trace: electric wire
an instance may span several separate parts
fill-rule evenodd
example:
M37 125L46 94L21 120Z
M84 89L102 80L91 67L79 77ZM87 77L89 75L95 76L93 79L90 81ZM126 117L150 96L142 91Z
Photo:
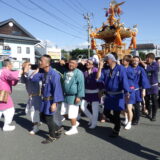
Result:
M80 28L80 27L70 23L63 19L57 16L51 12L42 7L40 7L42 6L36 3L31 0L27 0L34 5L47 14L61 23L71 27L74 31L75 29L79 34L79 30L83 31L82 30L82 28Z
M81 24L77 21L75 20L71 17L67 15L65 15L67 14L63 12L58 8L53 5L53 1L51 4L48 0L44 0L47 5L53 8L59 12L60 13L67 18L71 20L77 24L81 26L83 24Z
M67 35L71 36L75 38L82 39L84 40L85 38L72 34L62 30L52 25L37 18L19 9L7 3L2 0L0 0L1 3L11 8L24 15L35 20L36 21L49 27L53 29L66 34Z

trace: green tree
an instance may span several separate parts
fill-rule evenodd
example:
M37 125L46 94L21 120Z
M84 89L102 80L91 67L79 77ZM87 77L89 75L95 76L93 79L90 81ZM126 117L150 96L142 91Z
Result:
M64 59L69 60L71 57L69 51L67 51L63 49L61 50L62 58L66 58Z
M62 57L66 59L67 60L69 60L71 57L69 53L64 53Z
M71 57L76 58L80 57L78 56L83 56L85 58L89 57L88 56L88 49L80 49L79 48L72 50L70 53ZM93 56L93 52L91 49L90 53L91 51L91 56Z
M145 60L146 54L143 52L139 52L139 57L143 60Z
M69 53L65 50L63 49L62 48L61 53L64 54Z

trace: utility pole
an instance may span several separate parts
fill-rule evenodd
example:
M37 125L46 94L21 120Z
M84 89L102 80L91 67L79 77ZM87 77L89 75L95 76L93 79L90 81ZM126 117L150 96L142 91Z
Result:
M93 14L86 13L88 14L84 15L86 14L83 14L84 19L87 20L87 24L88 28L87 30L88 34L88 58L90 58L90 33L92 26L91 27L91 23L90 19L92 15L93 17Z

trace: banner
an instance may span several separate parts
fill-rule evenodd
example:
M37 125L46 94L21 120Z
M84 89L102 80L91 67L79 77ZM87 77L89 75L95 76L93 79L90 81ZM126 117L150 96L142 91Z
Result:
M11 50L3 50L2 55L11 55Z
M61 53L60 52L48 51L48 55L50 55L52 59L58 60L61 59Z

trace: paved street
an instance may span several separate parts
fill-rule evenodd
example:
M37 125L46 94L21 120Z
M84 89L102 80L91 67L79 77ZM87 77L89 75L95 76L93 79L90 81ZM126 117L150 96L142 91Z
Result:
M119 138L115 139L108 138L108 135L111 131L112 124L108 123L102 124L99 123L97 128L94 130L89 130L87 127L87 122L85 118L80 121L79 134L72 136L67 136L63 135L62 138L53 143L46 145L40 143L43 139L47 132L47 128L45 124L42 124L41 129L38 135L32 136L27 133L31 128L31 122L27 118L24 112L25 104L27 99L27 95L22 84L19 84L15 89L14 87L13 98L15 103L16 111L13 123L16 125L16 130L12 132L6 133L0 131L0 160L160 160L160 110L158 111L157 122L152 122L147 119L142 117L140 125L132 128L130 131L126 131L122 128ZM70 124L66 121L64 124L67 130ZM1 129L3 124L3 120L1 120L0 123Z

